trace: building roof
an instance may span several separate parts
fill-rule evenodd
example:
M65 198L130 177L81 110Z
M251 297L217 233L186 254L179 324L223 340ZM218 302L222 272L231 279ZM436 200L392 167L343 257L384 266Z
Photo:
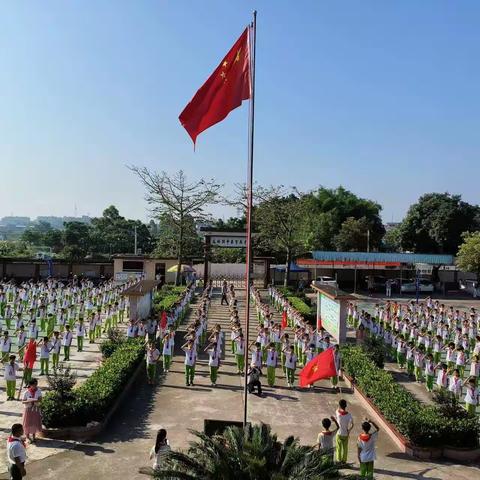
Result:
M160 282L155 280L143 280L130 287L121 294L127 296L143 296L151 291L157 287Z
M313 251L312 256L314 260L336 262L362 262L366 263L385 262L396 262L404 264L409 264L424 263L432 265L454 265L454 255L430 254L396 253L370 252L347 252L325 251Z
M316 286L312 283L312 288L318 292L322 293L335 300L339 299L350 300L356 300L356 297L330 285L324 285Z

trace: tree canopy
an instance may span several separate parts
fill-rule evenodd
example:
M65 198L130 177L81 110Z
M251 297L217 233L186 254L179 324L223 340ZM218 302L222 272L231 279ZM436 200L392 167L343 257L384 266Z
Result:
M460 246L457 256L457 264L460 269L467 272L475 273L477 276L477 280L480 280L480 232L476 232L472 233L465 233L463 236L463 242Z

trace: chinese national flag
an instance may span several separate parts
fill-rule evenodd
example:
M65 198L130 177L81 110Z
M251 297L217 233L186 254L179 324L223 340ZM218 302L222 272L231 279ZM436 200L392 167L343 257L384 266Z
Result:
M314 357L299 373L299 386L304 387L309 385L319 380L333 377L337 375L337 373L334 358L334 349L332 347Z
M241 105L243 100L251 98L250 79L249 28L247 28L208 79L198 91L179 116L179 120L192 139L195 145L197 137L200 133L222 120L233 110Z
M284 329L288 326L288 319L287 312L285 309L282 313L282 315L281 328Z
M162 311L161 318L161 320L160 325L162 329L165 329L167 325L167 315L166 311Z

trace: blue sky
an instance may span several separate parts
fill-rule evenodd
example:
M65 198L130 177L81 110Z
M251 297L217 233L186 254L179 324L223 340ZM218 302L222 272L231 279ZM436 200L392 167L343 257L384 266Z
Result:
M237 109L225 121L200 135L195 154L189 137L177 121L179 113L223 57L249 21L254 8L258 9L256 149L255 177L260 183L294 185L303 191L322 185L329 187L344 186L383 205L384 220L400 220L409 205L423 193L435 190L459 193L468 201L478 203L480 159L480 2L427 0L379 1L187 0L155 1L88 0L26 1L19 0L0 3L0 215L72 215L76 203L79 214L98 215L108 204L115 204L128 217L147 219L142 187L125 165L134 164L171 172L183 168L191 178L214 177L229 188L245 179L247 143L247 106ZM231 212L216 206L215 214L227 215Z

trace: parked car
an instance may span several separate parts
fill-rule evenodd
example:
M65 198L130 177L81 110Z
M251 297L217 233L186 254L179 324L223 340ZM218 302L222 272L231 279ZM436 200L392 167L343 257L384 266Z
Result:
M428 280L419 280L419 284L418 288L419 292L426 293L430 293L434 292L434 285ZM414 281L407 283L403 283L401 287L401 292L404 293L416 293L417 290L416 281Z
M383 291L384 293L386 286L386 277L382 276L372 275L368 275L365 279L366 284L368 289L374 291Z
M313 285L317 287L324 286L330 286L335 288L339 288L338 287L337 281L332 277L326 276L318 276L313 283Z

